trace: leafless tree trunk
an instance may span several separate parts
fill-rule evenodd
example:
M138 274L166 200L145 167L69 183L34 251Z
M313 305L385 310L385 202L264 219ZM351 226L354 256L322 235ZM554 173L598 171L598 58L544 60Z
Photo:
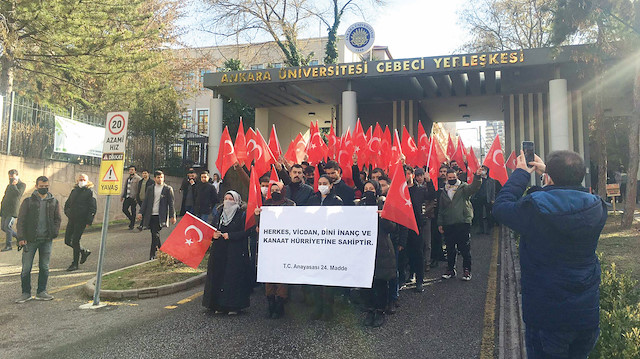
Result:
M636 205L637 185L637 177L640 158L639 157L640 115L640 61L636 59L635 68L635 72L633 94L633 99L634 105L632 117L630 122L629 137L629 158L625 205L621 224L622 228L630 228L633 222Z

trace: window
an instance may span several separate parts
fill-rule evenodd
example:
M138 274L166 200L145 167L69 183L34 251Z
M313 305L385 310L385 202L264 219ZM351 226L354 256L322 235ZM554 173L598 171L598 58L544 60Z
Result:
M200 145L189 145L188 148L188 159L189 159L195 164L199 163L200 161Z
M187 109L182 115L182 129L185 130L192 130L193 124L193 122L192 109Z
M272 64L273 68L281 68L283 67L283 63L274 63Z
M309 62L309 66L317 66L319 63L319 61L317 60L312 60Z
M208 120L209 110L207 109L198 109L197 112L197 129L198 134L205 135L209 136L208 135Z
M173 144L171 147L171 151L172 157L175 157L182 158L182 154L183 146L182 144Z
M264 69L264 64L252 64L250 68L251 70L255 70Z

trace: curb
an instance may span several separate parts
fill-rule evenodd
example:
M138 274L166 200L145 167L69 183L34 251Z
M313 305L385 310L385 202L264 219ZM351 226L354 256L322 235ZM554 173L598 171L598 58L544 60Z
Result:
M175 293L189 289L199 285L205 282L206 276L206 272L183 281L156 287L151 287L135 289L121 290L108 290L100 289L100 299L142 299L159 297ZM92 277L83 287L83 291L89 296L93 296L95 289L95 285L96 277ZM152 261L147 261L115 270L104 274L105 275L117 272L126 269L142 265Z

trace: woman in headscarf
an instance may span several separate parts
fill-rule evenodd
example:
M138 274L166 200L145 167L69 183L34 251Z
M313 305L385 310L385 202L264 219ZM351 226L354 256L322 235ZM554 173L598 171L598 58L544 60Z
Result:
M385 320L385 311L387 310L389 302L389 289L390 281L396 277L396 258L393 244L390 235L397 230L397 224L388 220L380 217L378 219L378 232L373 283L372 288L365 291L368 301L368 309L366 318L364 322L366 326L378 327L384 324ZM385 197L381 195L381 189L379 183L375 180L370 180L364 183L364 191L363 196L357 203L357 205L366 206L377 206L379 214L379 216L384 205Z
M251 229L245 231L245 223L246 209L239 194L234 191L229 191L225 194L223 203L218 209L219 216L213 218L212 224L217 230L213 237L208 265L203 301L203 306L218 313L226 313L233 316L250 305L249 299L251 291L250 284L250 262L248 248L248 236Z

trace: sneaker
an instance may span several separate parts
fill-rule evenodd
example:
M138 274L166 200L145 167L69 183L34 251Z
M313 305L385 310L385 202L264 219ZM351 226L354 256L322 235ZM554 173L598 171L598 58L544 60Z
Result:
M91 253L91 251L84 249L81 253L80 264L84 264L86 261L88 257Z
M21 304L31 300L33 299L31 295L28 293L23 293L20 298L15 301L15 303Z
M236 311L230 311L227 313L229 316L233 316L238 315L238 312Z
M465 281L470 281L472 277L472 276L469 270L465 270L462 278L461 279Z
M78 265L74 264L72 264L65 270L68 271L73 271L78 270Z
M54 297L50 295L45 291L42 292L37 294L35 298L36 300L45 301L49 301L54 299Z
M441 277L444 279L449 279L456 276L456 272L455 269L453 270L449 270L444 273Z
M421 283L417 283L415 288L414 291L418 293L420 293L424 292L423 284Z
M12 249L13 248L8 246L6 247L1 250L0 251L3 252L11 251Z

